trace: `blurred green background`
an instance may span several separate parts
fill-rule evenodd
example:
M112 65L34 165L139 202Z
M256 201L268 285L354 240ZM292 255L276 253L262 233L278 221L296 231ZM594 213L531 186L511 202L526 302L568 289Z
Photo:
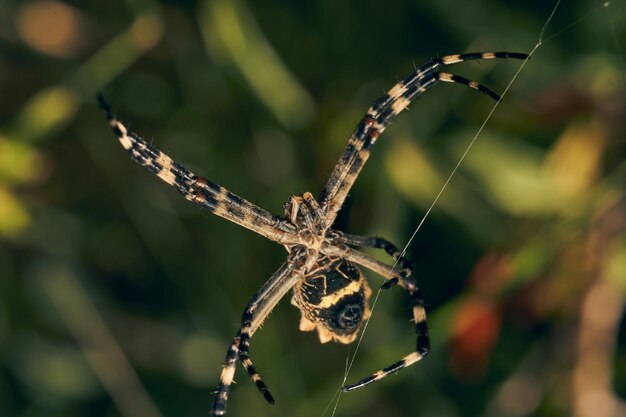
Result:
M531 51L553 6L553 2L432 0L418 2L338 1L40 1L3 0L0 4L0 416L103 416L142 417L207 415L225 351L248 299L282 262L286 253L281 247L197 208L129 159L115 139L95 103L95 91L102 89L123 121L185 166L278 214L289 195L320 191L356 123L373 100L428 57L468 51ZM335 416L626 416L626 326L623 321L626 290L626 67L626 4L614 1L563 1L546 31L543 44L526 65L408 249L427 300L434 350L427 360L367 388L341 396ZM382 137L337 221L339 230L386 237L403 247L494 104L485 97L460 86L440 85L421 98ZM299 312L285 299L253 339L252 355L278 402L269 407L239 369L228 409L230 416L330 416L352 346L319 343L315 334L298 332ZM406 295L398 289L382 293L348 379L349 383L408 354L415 344ZM457 64L452 70L503 92L520 61ZM375 288L382 278L368 274Z

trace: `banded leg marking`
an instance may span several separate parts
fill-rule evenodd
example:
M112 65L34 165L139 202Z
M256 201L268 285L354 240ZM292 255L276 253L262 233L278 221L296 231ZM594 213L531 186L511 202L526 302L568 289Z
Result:
M257 388L263 395L267 402L274 405L275 401L268 388L254 366L249 354L249 341L251 337L252 321L252 314L249 310L244 313L243 321L243 325L239 333L240 346L239 353L239 357L251 380L255 384Z
M418 352L413 352L405 357L401 360L381 370L380 370L356 383L347 385L342 387L342 391L347 392L363 387L379 380L393 373L409 366L421 360L424 356L419 354Z
M416 350L399 361L390 365L355 383L346 385L341 389L345 392L351 391L362 387L379 380L387 376L411 365L419 361L427 355L430 351L430 343L426 319L426 315L422 293L414 284L410 283L405 286L410 295L411 304L416 333Z
M220 377L220 381L216 391L216 395L213 404L212 413L217 416L225 415L226 407L230 387L233 382L236 368L236 364L239 348L238 349L239 341L236 337L233 343L228 350L226 356Z
M213 406L213 414L218 415L224 415L225 413L229 390L232 384L236 367L236 361L239 359L255 385L269 403L274 405L275 401L267 386L263 381L260 375L256 370L249 356L249 342L252 330L251 319L252 321L252 315L249 307L244 314L241 327L227 353L216 394Z
M247 305L243 315L241 327L234 338L232 344L227 353L217 389L212 411L214 415L225 415L228 395L233 380L237 359L241 361L253 382L269 403L274 404L274 400L267 387L256 370L249 356L249 342L251 337L270 313L273 308L293 286L298 281L298 275L294 273L301 261L302 253L297 251L290 253L286 262L272 275L252 298Z
M399 370L407 367L419 361L430 352L430 342L423 294L418 287L412 274L411 262L402 257L397 247L390 242L380 238L371 238L354 235L344 235L347 244L375 247L380 247L396 259L399 265L403 265L403 272L398 276L390 266L386 266L387 271L381 271L379 265L375 271L388 280L382 287L387 288L397 283L409 293L410 302L416 334L416 350L399 361L386 367L355 383L346 385L341 389L345 392L351 391L379 380ZM363 261L369 257L354 250L347 259L368 267Z
M475 89L499 101L499 96L493 91L478 83L456 75L436 72L440 67L470 60L515 59L527 59L527 54L504 52L485 52L479 53L455 54L432 60L421 66L403 80L392 87L389 92L374 102L358 125L351 137L338 163L335 167L324 189L320 195L320 204L326 215L326 229L331 226L348 193L360 171L367 160L372 147L379 136L398 114L408 106L410 102L437 82L442 81L463 84Z
M298 241L294 234L295 228L276 216L229 191L223 187L196 175L174 161L164 153L147 143L138 135L128 131L126 127L116 118L111 108L102 95L98 94L97 98L101 108L105 111L110 126L123 147L127 150L134 161L147 168L168 184L172 186L188 200L196 203L217 215L238 224L272 240L282 242Z

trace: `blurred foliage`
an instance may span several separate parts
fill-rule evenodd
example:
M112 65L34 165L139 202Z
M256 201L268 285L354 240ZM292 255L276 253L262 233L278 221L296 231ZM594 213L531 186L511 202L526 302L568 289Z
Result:
M430 56L477 50L531 51L552 8L552 2L442 1L404 2L197 0L184 2L140 0L110 1L3 0L0 9L0 416L206 416L223 357L247 300L286 256L282 248L196 208L130 160L111 134L93 97L102 88L124 121L186 166L277 214L289 195L321 190L354 125L379 93ZM408 249L428 302L434 351L424 362L363 390L341 396L335 416L626 416L626 325L623 321L626 289L626 50L626 6L623 1L563 0L538 49L521 72ZM468 89L444 84L433 89L384 134L337 222L339 230L382 236L405 245L494 104ZM315 335L297 331L299 313L284 300L254 339L251 353L278 401L269 407L240 370L229 403L229 416L330 416L352 346L319 344ZM394 290L381 295L348 379L352 381L402 357L415 345L404 293ZM502 91L521 63L458 64L453 70ZM375 286L382 278L369 274Z

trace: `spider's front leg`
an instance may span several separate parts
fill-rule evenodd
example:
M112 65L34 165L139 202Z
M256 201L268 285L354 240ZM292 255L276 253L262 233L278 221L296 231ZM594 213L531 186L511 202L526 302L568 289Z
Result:
M195 203L217 215L266 237L271 240L284 244L293 244L298 243L298 238L294 235L295 229L291 224L235 194L225 188L206 179L196 175L175 161L163 152L148 143L138 135L128 130L126 126L118 120L113 111L102 95L98 94L97 98L100 106L104 111L110 126L121 144L135 162L147 168L163 181L172 186L183 195L186 199Z
M381 238L357 236L333 231L339 239L343 240L344 244L349 244L357 246L372 247L384 249L387 253L395 259L402 269L400 273L394 271L393 267L382 264L369 256L353 249L347 250L347 259L364 266L383 276L387 280L382 288L387 288L397 283L409 293L410 301L416 333L416 350L399 361L388 366L353 384L346 385L342 388L345 392L354 390L381 379L399 370L409 366L419 361L430 352L430 342L423 296L412 274L412 265L401 253L393 243Z

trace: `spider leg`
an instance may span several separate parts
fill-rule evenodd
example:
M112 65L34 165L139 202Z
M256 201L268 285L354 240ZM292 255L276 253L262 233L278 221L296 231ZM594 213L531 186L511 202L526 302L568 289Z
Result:
M225 413L229 390L234 378L237 359L241 360L242 364L248 373L252 381L270 404L274 404L275 401L268 388L254 366L249 356L249 340L253 332L252 321L251 304L245 310L242 320L242 324L226 354L222 371L220 375L220 381L217 389L212 411L214 415L224 415Z
M196 203L217 215L238 224L272 240L281 243L297 243L294 227L280 218L240 197L221 186L194 174L162 152L149 144L138 135L128 131L126 127L116 118L111 108L99 93L97 97L101 108L105 111L110 126L122 145L129 153L132 159L139 164L146 167L165 182L172 186L188 200Z
M388 280L395 278L399 280L403 280L403 272L394 269L390 266L368 255L350 247L344 244L333 245L331 244L327 244L322 246L320 253L327 255L344 258L355 263L363 266L382 276Z
M256 385L257 389L263 394L265 398L270 404L274 404L275 401L268 388L254 366L251 360L249 351L252 326L253 313L249 307L245 312L242 318L242 326L238 336L239 340L239 357L252 382Z
M287 260L259 290L248 303L242 318L242 324L226 354L212 410L213 415L225 415L229 390L234 377L238 357L252 380L268 402L273 404L274 400L266 385L255 368L249 356L249 340L279 301L296 283L300 277L298 270L302 262L302 256L307 252L296 250L290 254Z
M373 103L351 136L345 149L320 196L319 200L323 211L326 215L326 229L331 226L348 193L361 170L369 157L372 147L379 136L398 114L408 107L411 101L431 87L439 81L452 82L466 85L499 100L499 96L491 90L473 81L452 74L436 72L440 67L464 61L475 60L488 60L502 58L527 59L527 54L504 52L485 52L451 55L432 60L421 66L403 80L391 88L388 92Z
M379 274L389 280L396 279L398 284L404 288L409 294L416 334L416 350L399 361L392 364L362 379L355 383L346 385L342 389L344 392L351 391L377 381L399 370L409 366L419 361L430 352L430 342L423 295L409 269L407 276L403 272L399 277L397 272L390 266L380 263L376 264L376 269L372 268L374 259L355 250L351 250L347 255L347 259L364 266ZM361 239L365 239L358 236L351 237Z
M399 267L404 278L408 278L412 274L413 264L407 258L403 256L401 252L397 246L391 242L383 238L356 235L335 231L332 232L337 235L337 242L353 246L368 247L379 249L383 249L389 256L391 256ZM383 289L387 289L397 284L399 280L398 278L391 278L384 283L382 287Z

